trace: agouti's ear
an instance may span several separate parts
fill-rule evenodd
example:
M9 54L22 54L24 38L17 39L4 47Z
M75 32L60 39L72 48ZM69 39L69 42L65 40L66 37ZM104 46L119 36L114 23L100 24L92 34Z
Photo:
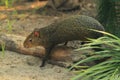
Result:
M35 31L34 34L35 37L39 37L39 32L37 31Z
M35 37L39 37L39 30L40 29L36 28L34 30L34 35Z

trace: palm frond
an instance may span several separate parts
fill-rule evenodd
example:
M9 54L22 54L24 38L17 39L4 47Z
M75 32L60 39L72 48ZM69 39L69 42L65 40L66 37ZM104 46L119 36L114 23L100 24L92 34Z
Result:
M81 71L81 73L80 73L76 76L71 79L74 80L79 80L81 77L81 80L119 80L120 78L120 38L119 38L116 36L112 34L106 32L102 32L100 31L98 32L104 33L108 36L106 36L96 39L89 39L91 40L90 42L92 43L89 43L83 46L83 48L79 49L76 50L81 50L90 49L95 47L96 48L97 46L92 47L93 45L97 45L99 44L103 45L104 43L104 46L101 51L94 51L96 52L92 53L92 56L86 57L88 58L82 60L75 64L69 69L71 69L77 66L78 66L83 63L90 62L97 60L104 59L109 57L110 59L103 62L97 64L91 67L89 67L83 70L82 68L82 72L80 69L79 73ZM97 47L100 48L102 47Z

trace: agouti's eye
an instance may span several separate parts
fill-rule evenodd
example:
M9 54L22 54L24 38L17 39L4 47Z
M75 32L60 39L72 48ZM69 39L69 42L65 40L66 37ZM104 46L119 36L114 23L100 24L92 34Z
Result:
M29 39L30 42L32 42L32 39Z

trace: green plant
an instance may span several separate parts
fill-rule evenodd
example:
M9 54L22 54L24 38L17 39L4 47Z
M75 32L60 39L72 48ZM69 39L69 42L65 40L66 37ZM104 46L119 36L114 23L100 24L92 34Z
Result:
M5 5L7 7L5 8L11 7L16 0L0 0L0 5Z
M76 50L84 50L88 49L97 48L101 49L101 51L97 51L93 52L92 56L88 57L87 58L80 61L73 65L70 69L74 68L74 67L78 66L82 63L90 62L93 61L107 58L109 60L106 60L91 67L87 67L89 68L79 70L79 71L78 75L77 75L70 80L79 80L81 77L81 80L120 80L120 38L116 36L106 32L98 31L96 32L104 33L106 36L98 38L99 39L89 39L90 41L90 43L83 45L83 48L79 49ZM101 47L96 45L104 45ZM96 31L95 29L94 31Z
M8 9L8 7L12 7L12 6L15 1L16 0L5 0L5 5Z
M5 52L5 43L3 43L1 44L2 52L2 56L4 56Z
M14 21L10 21L8 18L7 23L7 28L9 32L12 32L13 26Z
M120 12L120 0L96 0L97 2L98 10L97 8L98 15L97 13L97 18L102 25L104 26L106 31L111 33L119 37L120 37L120 32L119 34L120 28L119 24L120 26L120 14L119 16Z

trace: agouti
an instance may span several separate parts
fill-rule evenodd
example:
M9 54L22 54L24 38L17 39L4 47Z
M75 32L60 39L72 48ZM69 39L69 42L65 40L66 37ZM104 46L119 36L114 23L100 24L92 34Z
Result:
M56 23L53 23L43 28L38 29L34 29L34 31L28 36L24 42L24 47L28 48L38 46L42 46L46 49L46 53L45 56L42 61L41 67L43 67L44 66L46 61L50 58L51 52L51 51L57 44L69 41L78 40L85 41L83 42L88 41L87 38L93 38L95 39L100 37L104 35L103 34L96 32L95 32L89 29L101 30L99 31L104 31L104 27L96 20L94 18L82 15L74 15L76 16L72 16L61 21Z

